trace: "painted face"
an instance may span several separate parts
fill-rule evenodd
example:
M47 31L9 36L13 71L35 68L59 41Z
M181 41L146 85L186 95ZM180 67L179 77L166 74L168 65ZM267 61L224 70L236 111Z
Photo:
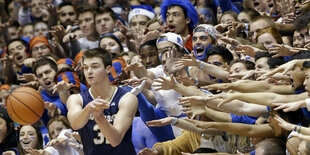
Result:
M55 121L53 122L49 125L49 129L48 129L51 135L52 140L53 139L57 138L61 131L65 129L66 129L68 128L64 125L62 121Z
M303 29L302 29L299 31L295 30L297 31L294 31L293 40L293 46L296 47L303 48L305 45L305 40L307 35L307 31L308 32L306 28Z
M33 25L28 25L24 27L23 28L23 32L22 30L23 36L24 37L32 38L34 35L34 29Z
M94 16L92 12L85 12L81 14L80 14L78 18L79 24L80 27L85 37L87 37L93 35L96 30L96 28L94 20Z
M27 150L27 149L31 148L35 149L37 145L38 141L38 136L36 132L35 128L30 125L25 125L27 126L22 126L22 128L20 130L19 136L20 144L23 150Z
M121 53L119 45L114 39L106 37L107 38L103 38L100 42L100 48L102 48L108 51L109 53L114 54L119 54Z
M95 22L96 20L96 29L99 34L111 33L115 27L115 22L112 18L109 13L103 13L105 14L100 14L96 15Z
M143 15L135 15L137 16L133 16L130 21L130 28L134 30L135 32L140 31L144 31L146 29L146 25L149 20L149 18Z
M44 7L46 3L44 0L32 0L30 4L31 6L31 13L34 17L38 18L42 17L42 7Z
M229 14L226 14L222 16L220 22L222 24L230 24L234 21L236 21L236 20L233 16Z
M6 121L2 118L0 118L0 144L4 143L3 142L7 137L7 126Z
M212 45L212 39L210 35L205 32L195 32L193 35L192 39L193 49L195 54L197 58L198 59L203 61L205 59L207 51Z
M49 64L47 64L42 66L41 66L37 68L36 73L39 84L49 93L51 93L53 90L54 85L56 84L55 81L56 72L55 70L51 68Z
M259 59L255 62L255 69L254 73L255 77L256 78L260 77L262 75L261 71L262 72L270 70L269 65L268 66L267 62L269 58L267 57L263 57Z
M167 10L166 17L166 22L168 26L168 30L171 32L178 33L176 34L181 34L186 31L187 28L188 30L188 24L190 23L190 19L185 17L184 13L181 7L177 6L176 6Z
M252 42L255 43L256 41L257 32L262 29L267 28L265 27L269 27L272 26L263 20L259 20L257 21L256 21L250 24L250 35L252 38Z
M156 48L156 47L150 45L147 45L143 46L140 50L140 54L142 62L142 63L146 68L150 68L158 66L160 62L159 61L158 52Z
M51 53L51 51L49 47L48 46L48 45L41 43L40 43L36 44L36 45L32 47L31 52L32 50L32 57L38 60L39 59L44 56L50 53Z
M15 65L20 66L22 66L24 62L25 59L28 58L26 51L26 47L19 41L15 41L13 42L8 46L8 50L10 55L13 55L13 60Z
M105 67L103 63L101 58L95 57L91 58L86 58L83 62L83 70L85 77L87 81L90 85L94 85L100 83L102 83L103 79L103 77L105 77L108 75L109 71L109 69L105 69Z
M257 40L258 43L262 43L267 50L269 50L269 48L272 48L272 44L277 44L277 42L275 38L269 33L265 33L261 35L260 35Z
M250 17L249 15L243 12L242 12L238 15L237 19L239 22L244 23L250 23L251 18Z
M73 7L74 6L68 5L66 6L64 6L60 8L59 13L59 20L61 24L65 27L67 27L69 25L73 25L77 17L76 13Z
M246 72L247 70L244 64L240 62L236 63L234 63L230 68L230 75L234 75ZM234 77L235 78L230 78L230 81L233 82L240 80L240 77L239 79Z
M48 32L49 28L48 30L48 25L45 23L42 22L35 24L34 29L34 36L47 36Z

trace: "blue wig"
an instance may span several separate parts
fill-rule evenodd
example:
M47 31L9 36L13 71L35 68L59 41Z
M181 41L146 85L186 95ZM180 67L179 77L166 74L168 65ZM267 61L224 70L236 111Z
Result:
M161 6L161 15L164 21L166 21L166 13L169 6L173 5L177 5L181 7L186 11L187 15L187 17L191 19L190 25L189 26L190 30L193 30L197 25L199 20L197 11L196 11L194 7L189 0L164 0Z

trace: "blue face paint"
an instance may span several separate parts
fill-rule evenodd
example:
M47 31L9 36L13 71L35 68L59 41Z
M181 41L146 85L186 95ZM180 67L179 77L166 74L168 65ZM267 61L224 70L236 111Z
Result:
M202 45L194 46L194 50L193 48L194 52L194 53L197 59L203 61L206 57L206 56L208 49L212 47L212 44L209 44L205 49L204 47L206 47ZM203 47L204 48L204 51L202 55L198 56L197 53L196 49L199 47Z

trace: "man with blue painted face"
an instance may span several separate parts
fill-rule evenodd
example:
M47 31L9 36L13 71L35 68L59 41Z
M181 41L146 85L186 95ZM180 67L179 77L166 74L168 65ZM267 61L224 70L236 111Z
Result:
M197 59L203 61L205 61L208 49L213 46L217 44L216 38L216 34L219 34L216 30L212 25L205 24L201 24L196 27L193 32L192 42L193 44L193 50Z

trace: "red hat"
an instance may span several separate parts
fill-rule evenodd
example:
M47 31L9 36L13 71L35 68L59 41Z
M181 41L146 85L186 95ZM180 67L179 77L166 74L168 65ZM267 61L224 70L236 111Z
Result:
M30 52L34 46L40 43L43 44L47 45L50 49L52 52L52 48L50 44L51 43L49 43L47 38L43 36L36 36L38 37L33 37L29 42L29 46Z

